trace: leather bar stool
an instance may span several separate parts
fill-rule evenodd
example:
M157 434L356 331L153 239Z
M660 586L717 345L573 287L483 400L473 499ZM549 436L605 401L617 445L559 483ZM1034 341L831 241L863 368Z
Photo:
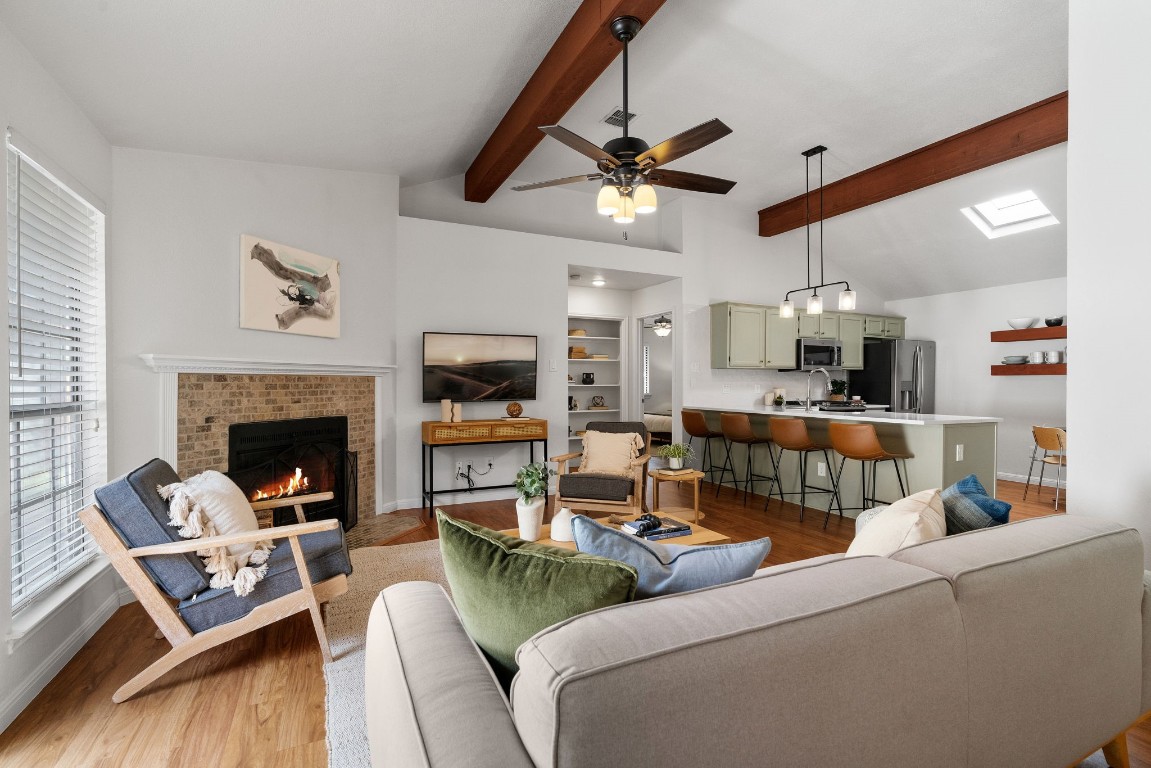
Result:
M806 501L806 494L809 489L815 492L830 494L828 501L828 515L833 501L838 505L842 517L842 504L838 494L835 475L832 470L833 465L828 452L832 446L814 442L809 435L806 424L802 419L791 417L770 417L769 424L771 439L780 449L776 469L777 477L782 463L784 451L793 451L799 453L800 469L800 491L783 493L781 483L778 491L782 502L785 495L801 495L800 521L803 520ZM832 485L830 489L807 484L807 457L814 452L822 452L828 469L827 473Z
M720 470L722 466L714 464L714 452L711 447L711 441L715 438L723 439L723 433L710 428L703 413L699 411L687 410L681 410L682 427L689 436L688 445L696 438L703 439L703 449L701 455L701 471L708 475L709 482L714 482L715 473Z
M731 448L733 444L743 444L746 448L746 460L743 503L746 504L749 489L755 481L770 481L767 494L769 498L772 488L777 481L777 477L756 474L753 470L754 447L760 445L767 445L773 471L776 465L776 459L770 445L770 438L756 434L752 428L749 415L744 413L721 413L721 427L725 443L726 453L724 469L721 475L721 485L723 476L730 468L734 486L738 491L738 482L731 456Z
M877 501L875 497L876 467L880 462L889 461L893 463L902 496L906 497L907 493L899 466L899 461L914 457L908 454L899 454L887 451L878 440L874 425L865 423L853 423L831 422L829 426L829 436L834 450L843 457L835 481L835 487L840 489L843 469L847 459L861 461L862 506L858 508L846 508L852 510L867 510L869 500L873 507ZM868 496L867 470L869 462L871 471L871 497ZM830 506L825 521L825 528L830 516ZM840 507L841 518L844 508Z

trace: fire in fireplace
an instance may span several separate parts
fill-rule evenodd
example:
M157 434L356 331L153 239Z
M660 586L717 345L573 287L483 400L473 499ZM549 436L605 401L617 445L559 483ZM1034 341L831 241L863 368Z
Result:
M310 503L303 506L307 520L338 518L346 531L356 524L358 499L357 484L358 465L357 454L347 450L348 434L347 417L337 416L234 424L229 426L229 447L228 474L251 500L258 500L329 491L335 495L331 501ZM293 509L274 510L274 524L279 525L295 522Z

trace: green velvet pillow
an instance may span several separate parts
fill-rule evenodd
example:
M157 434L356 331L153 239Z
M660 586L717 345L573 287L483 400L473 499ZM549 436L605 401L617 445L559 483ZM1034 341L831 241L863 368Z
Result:
M454 519L437 509L441 552L453 599L469 635L486 654L498 677L507 689L518 668L515 659L516 648L538 632L560 621L592 610L632 601L638 581L635 568L617 561L562 548L524 541L465 521Z

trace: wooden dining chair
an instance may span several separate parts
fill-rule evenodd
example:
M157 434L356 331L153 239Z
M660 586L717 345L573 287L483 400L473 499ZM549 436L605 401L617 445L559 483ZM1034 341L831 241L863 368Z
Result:
M351 562L338 520L305 521L301 505L333 498L330 492L252 503L255 510L294 506L299 524L196 539L182 539L169 523L168 504L160 496L157 488L181 481L173 469L163 460L156 459L95 491L97 504L80 511L80 519L171 645L172 649L119 688L111 697L117 703L127 700L174 667L202 652L298 612L309 611L325 662L332 660L321 611L322 604L347 591ZM232 587L211 589L210 578L195 550L268 540L280 542L267 560L268 572L249 595L238 597Z
M1035 464L1040 463L1040 472L1037 484L1037 497L1041 498L1041 493L1044 471L1047 466L1055 466L1057 474L1054 509L1058 512L1063 481L1063 469L1067 464L1067 434L1064 429L1051 427L1032 426L1034 442L1023 499L1026 500ZM1038 454L1042 450L1042 457Z

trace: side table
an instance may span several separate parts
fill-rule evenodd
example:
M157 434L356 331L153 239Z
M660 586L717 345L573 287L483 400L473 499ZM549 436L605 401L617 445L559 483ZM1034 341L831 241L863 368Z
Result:
M649 469L648 473L652 480L653 498L652 496L653 513L658 515L661 511L666 512L672 508L661 510L659 500L659 486L661 482L692 482L694 502L692 508L676 508L677 510L690 511L694 513L693 523L697 523L706 516L699 510L699 502L700 480L705 476L703 472L694 469L686 471L670 471L663 468Z

